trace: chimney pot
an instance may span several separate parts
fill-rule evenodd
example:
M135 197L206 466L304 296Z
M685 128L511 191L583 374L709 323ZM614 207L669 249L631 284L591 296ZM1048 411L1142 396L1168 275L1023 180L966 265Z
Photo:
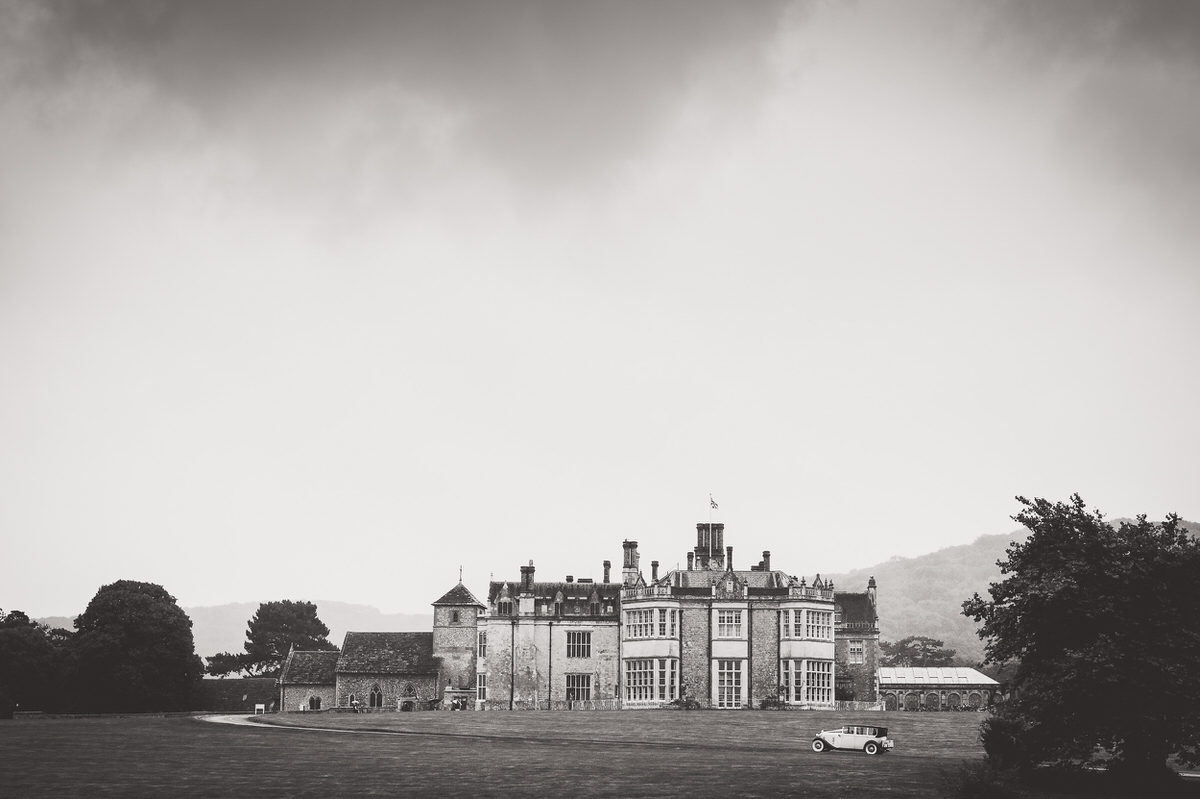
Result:
M566 578L566 582L569 583L573 583L574 579L572 575L567 575Z
M727 570L732 571L733 569L733 547L729 545L726 549Z
M608 560L603 560L603 583L610 583L610 576L611 562Z
M694 566L695 554L694 552L688 552L687 557L688 571L693 570Z

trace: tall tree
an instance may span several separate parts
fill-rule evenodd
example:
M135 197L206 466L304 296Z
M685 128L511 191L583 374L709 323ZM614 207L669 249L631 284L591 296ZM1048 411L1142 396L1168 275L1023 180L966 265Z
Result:
M1200 621L1200 593L1194 589L1200 570L1200 544L1181 528L1178 517L1170 514L1162 524L1148 522L1144 515L1113 528L1098 511L1089 511L1078 494L1066 503L1017 498L1024 508L1013 518L1031 531L1027 541L1010 545L1006 559L998 562L1005 579L990 586L988 600L976 594L963 604L963 613L981 623L979 634L986 642L987 663L1018 663L1012 680L1016 698L1001 705L1000 716L984 733L985 748L992 754L1065 763L1089 760L1098 746L1112 753L1110 772L1139 784L1173 776L1164 763L1174 753L1187 765L1200 765Z
M944 641L925 636L909 636L894 643L881 642L880 647L882 651L881 665L899 667L936 667L952 665L957 653L955 649L945 649Z
M222 676L239 671L252 676L277 676L290 649L336 651L338 647L328 641L329 628L318 618L316 605L312 602L284 600L262 603L248 623L243 654L222 652L208 658L208 674Z
M193 697L196 683L203 673L202 663L195 653L191 621L168 592L160 585L122 580L101 587L84 612L75 621L77 632L73 640L71 665L77 704L84 709L100 711L146 711L187 709Z

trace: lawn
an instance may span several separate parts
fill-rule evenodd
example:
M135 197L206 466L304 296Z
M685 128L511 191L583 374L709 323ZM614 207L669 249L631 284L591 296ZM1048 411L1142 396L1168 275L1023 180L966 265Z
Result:
M0 793L5 797L327 797L368 796L533 797L840 797L851 796L930 797L938 794L943 772L983 757L976 735L982 714L858 713L865 723L887 724L898 744L891 754L874 757L848 752L816 754L809 747L813 732L847 722L854 714L815 712L628 711L624 712L343 714L337 712L266 716L267 725L235 727L186 717L54 719L0 722ZM328 728L313 731L293 727L303 724Z

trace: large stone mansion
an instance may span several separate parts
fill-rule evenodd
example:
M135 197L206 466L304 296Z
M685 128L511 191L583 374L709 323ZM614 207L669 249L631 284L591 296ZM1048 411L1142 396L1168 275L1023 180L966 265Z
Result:
M861 593L837 591L818 575L810 582L773 568L769 550L748 570L734 568L733 547L725 547L723 523L698 523L694 550L687 553L687 567L659 573L659 561L651 561L649 580L641 569L637 542L625 540L620 582L611 581L611 563L603 562L603 581L567 576L562 581L538 582L533 562L521 567L519 581L491 581L485 604L460 583L435 602L432 633L347 632L341 652L293 652L287 658L279 680L281 709L292 711L351 707L410 710L449 707L489 709L647 708L675 704L732 709L775 705L798 708L832 708L837 700L874 701L878 698L878 618L874 577Z

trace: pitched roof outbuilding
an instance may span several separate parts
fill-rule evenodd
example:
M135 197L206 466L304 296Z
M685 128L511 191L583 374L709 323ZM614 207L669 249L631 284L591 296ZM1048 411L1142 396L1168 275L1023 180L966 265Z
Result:
M433 655L433 632L347 632L336 668L336 673L407 674L438 674L439 664Z
M905 686L920 685L946 687L974 685L996 687L1000 685L997 681L974 669L966 667L880 667L878 676L880 687L903 685Z
M340 654L337 650L321 651L302 651L293 650L289 654L280 673L279 682L285 684L332 685L335 681L335 669Z

